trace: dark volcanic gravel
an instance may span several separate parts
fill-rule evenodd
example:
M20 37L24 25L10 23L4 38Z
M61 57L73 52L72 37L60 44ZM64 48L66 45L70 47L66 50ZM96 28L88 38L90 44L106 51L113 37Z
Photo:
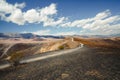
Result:
M35 62L34 62L27 64L20 65L16 67L13 67L6 69L0 71L0 80L120 80L120 50L116 49L108 49L92 48L84 47L80 49L79 50L74 52L75 53L71 53L59 56L52 58L47 59Z

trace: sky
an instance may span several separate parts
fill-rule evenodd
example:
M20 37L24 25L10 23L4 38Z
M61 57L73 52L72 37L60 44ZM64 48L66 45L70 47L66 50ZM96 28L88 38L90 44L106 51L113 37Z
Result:
M32 33L40 35L103 35L120 34L120 0L0 0L0 32L5 33Z

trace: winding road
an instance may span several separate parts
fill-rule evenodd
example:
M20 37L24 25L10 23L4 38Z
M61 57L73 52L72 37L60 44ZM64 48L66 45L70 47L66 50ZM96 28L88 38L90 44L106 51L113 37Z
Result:
M57 56L58 56L71 53L81 48L83 48L83 44L81 43L80 42L80 46L76 48L72 49L65 50L57 51L49 52L42 54L33 55L22 59L19 61L20 64L33 62L45 59L50 58ZM0 63L0 69L8 68L9 67L13 65L7 62L3 64ZM4 56L7 52L13 45L11 45L5 50L4 54Z
M28 58L27 56L27 59L24 59L19 62L22 63L28 63L41 60L53 57L62 55L71 53L75 51L80 49L81 47L82 49L84 44L80 43L80 46L76 48L72 49L64 50L51 52L47 52L47 54L40 56L42 55L36 55L38 56L35 55L34 57L34 55Z

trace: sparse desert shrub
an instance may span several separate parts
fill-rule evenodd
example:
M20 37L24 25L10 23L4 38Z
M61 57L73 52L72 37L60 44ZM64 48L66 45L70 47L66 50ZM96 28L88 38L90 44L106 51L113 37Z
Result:
M62 44L60 47L59 45L59 50L63 50L65 48Z
M70 48L68 44L64 44L58 47L59 50L68 49Z
M11 59L9 60L14 64L12 65L17 66L19 64L19 60L25 55L22 53L15 53L11 55Z

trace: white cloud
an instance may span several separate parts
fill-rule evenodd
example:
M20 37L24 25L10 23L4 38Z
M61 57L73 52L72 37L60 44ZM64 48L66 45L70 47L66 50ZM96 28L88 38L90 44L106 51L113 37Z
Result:
M40 31L31 32L31 33L39 35L49 35L50 34L50 30L38 30Z
M49 29L45 30L40 30L32 32L24 31L20 33L32 33L38 35L50 35L51 34Z
M53 35L75 35L77 33L72 31L70 32L59 32Z
M57 5L53 3L53 4L50 5L50 6L40 9L40 14L43 15L50 15L57 14L56 6Z
M79 20L76 20L72 22L68 22L61 25L63 27L79 27L83 29L84 30L84 34L88 33L93 34L99 34L104 35L111 34L120 33L120 25L119 27L120 23L119 24L120 20L120 15L112 16L111 17L111 13L110 10L106 10L106 11L99 13L94 17L92 18L83 19Z
M0 15L1 19L8 22L12 22L18 24L19 25L23 25L25 22L23 17L23 13L22 13L21 9L25 7L25 3L19 3L21 4L16 3L13 5L6 2L6 0L0 0Z
M24 13L24 17L25 21L27 21L29 23L34 23L38 21L39 19L39 13L34 9L30 9L32 10L28 10L28 11Z
M8 21L10 21L19 25L23 25L25 22L23 15L23 14L20 9L15 9L17 10L13 11L9 17L6 17L6 21L10 22Z
M99 13L94 17L94 20L98 20L103 19L111 15L110 10L106 10L106 11Z
M19 4L17 3L13 5L6 2L6 0L0 0L0 13L3 12L4 14L11 13L15 10L18 9L24 8L25 7L25 3L21 3Z
M53 20L55 19L48 19L44 22L44 26L56 26L62 24L64 21L65 20L67 19L64 17L62 17L60 18L56 21Z
M85 26L85 25L93 22L97 20L102 20L108 17L109 15L110 17L110 13L111 14L109 10L106 10L106 11L99 13L94 17L92 18L83 19L79 20L75 20L72 22L68 22L64 24L60 25L63 27L81 27Z
M44 8L41 8L41 9L31 9L26 12L24 12L24 19L25 19L25 21L27 21L28 23L41 23L42 22L44 26L52 26L53 24L55 26L59 22L54 20L54 18L52 18L52 17L54 14L57 14L56 5L55 4L52 4L49 6ZM53 23L54 23L54 24ZM54 24L55 24L55 25Z
M19 25L24 25L26 23L43 23L44 26L56 26L62 24L65 19L66 18L62 17L54 19L54 15L58 14L57 13L56 4L52 3L52 4L46 7L37 9L32 9L28 10L25 12L21 11L23 10L21 9L25 7L25 3L23 3L17 4L19 3L11 4L7 3L6 0L1 0L0 3L0 14L1 20L8 21L6 22L11 22L15 23Z

